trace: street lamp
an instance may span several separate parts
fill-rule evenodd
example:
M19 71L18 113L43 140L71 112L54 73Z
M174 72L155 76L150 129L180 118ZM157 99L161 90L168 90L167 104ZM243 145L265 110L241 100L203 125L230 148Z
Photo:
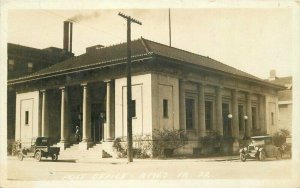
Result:
M245 127L245 131L244 129L245 133L245 134L244 138L247 139L248 137L248 133L247 135L248 130L247 121L248 117L246 114L244 117L245 125L244 123Z
M233 115L229 113L227 117L228 117L228 123L227 127L228 131L226 132L231 136L232 136L231 133L232 135L231 124L231 120L233 116L231 116ZM230 133L231 134L229 134L229 133Z

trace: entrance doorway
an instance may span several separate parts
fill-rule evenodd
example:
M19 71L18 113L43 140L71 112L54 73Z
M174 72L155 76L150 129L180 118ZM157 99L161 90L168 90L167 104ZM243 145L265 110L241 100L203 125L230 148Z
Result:
M92 141L96 143L101 141L103 138L103 128L104 120L101 116L101 112L103 115L103 104L101 103L95 103L97 104L92 104L91 109L91 137Z

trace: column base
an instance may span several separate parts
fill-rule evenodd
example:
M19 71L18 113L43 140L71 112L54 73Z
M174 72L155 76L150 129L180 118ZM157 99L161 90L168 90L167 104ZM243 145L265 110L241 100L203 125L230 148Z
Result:
M79 149L82 150L88 150L89 147L91 147L92 143L91 141L83 141L79 143Z
M60 150L64 150L71 144L69 142L63 141L64 142L60 141L58 144L57 142L57 146L60 147Z

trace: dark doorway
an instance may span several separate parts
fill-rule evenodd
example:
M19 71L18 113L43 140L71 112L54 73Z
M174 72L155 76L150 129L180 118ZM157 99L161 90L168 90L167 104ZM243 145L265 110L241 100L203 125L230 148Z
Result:
M102 140L103 136L103 118L101 118L101 113L103 113L103 104L101 103L95 103L97 104L92 104L91 109L91 137L93 142L100 142Z
M226 136L232 136L231 125L231 120L232 119L228 118L229 110L229 104L227 103L223 103L222 105L222 109L223 125L223 135Z

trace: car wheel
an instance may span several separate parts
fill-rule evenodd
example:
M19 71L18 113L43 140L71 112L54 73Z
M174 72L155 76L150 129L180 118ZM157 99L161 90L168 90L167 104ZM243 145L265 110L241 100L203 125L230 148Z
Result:
M260 151L259 155L259 159L260 161L264 161L266 157L265 151L261 150L263 151Z
M41 151L37 151L35 154L35 157L36 161L41 161L41 156L42 158L41 153Z
M23 154L20 152L18 152L18 158L21 162L23 159Z
M52 161L57 161L58 159L58 155L57 154L53 154L52 157Z
M243 162L247 161L246 160L246 154L244 153L240 153L240 160Z

